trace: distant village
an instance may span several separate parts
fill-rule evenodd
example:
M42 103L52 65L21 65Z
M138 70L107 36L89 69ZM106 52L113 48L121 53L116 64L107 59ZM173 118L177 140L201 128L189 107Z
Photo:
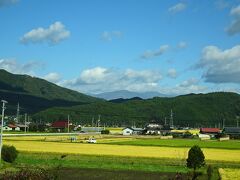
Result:
M240 127L238 127L238 122L236 127L224 127L224 124L222 129L218 128L207 127L203 127L199 129L195 129L188 127L177 127L173 125L173 113L171 109L170 120L168 124L165 118L164 125L155 120L151 120L143 127L137 127L133 124L132 126L121 127L121 131L116 132L112 132L108 130L110 127L100 125L100 118L96 121L95 125L92 121L92 125L84 125L73 123L68 116L67 120L58 120L51 123L47 123L41 122L41 120L37 123L31 121L30 117L25 114L22 117L19 113L19 105L18 103L16 116L4 116L3 131L10 132L43 132L66 133L79 133L102 134L116 134L126 136L146 135L159 136L163 139L178 138L199 138L205 140L213 138L221 140L240 139Z

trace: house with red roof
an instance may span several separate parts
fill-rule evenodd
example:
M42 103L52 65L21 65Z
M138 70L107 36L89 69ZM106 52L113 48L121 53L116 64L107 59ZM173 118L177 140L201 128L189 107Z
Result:
M218 128L200 128L200 133L203 134L211 134L215 135L219 133L220 133L220 129Z
M68 123L70 122L67 120L58 120L60 121L56 121L52 123L51 128L58 131L58 132L62 132L70 126L72 126L72 123Z

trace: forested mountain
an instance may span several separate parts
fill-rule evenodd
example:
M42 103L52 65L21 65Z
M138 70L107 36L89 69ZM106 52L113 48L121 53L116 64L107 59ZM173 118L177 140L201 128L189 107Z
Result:
M79 104L90 103L100 101L100 99L96 98L65 88L59 86L42 79L33 77L26 75L16 75L8 72L4 70L0 70L0 99L8 100L8 107L7 111L10 113L16 112L16 107L19 102L22 112L34 113L50 107L61 106L71 106Z
M15 115L18 101L20 105L20 113L22 114L26 112L31 114L33 119L37 121L40 119L46 122L51 122L60 119L66 119L67 115L69 114L73 122L77 122L83 124L91 124L94 117L94 123L100 114L101 116L101 124L115 125L119 125L119 126L136 124L138 126L142 126L152 120L158 121L163 123L165 119L169 122L170 112L173 111L174 124L184 126L221 126L224 120L226 125L237 125L237 117L240 116L240 95L235 93L221 92L205 94L191 94L174 97L157 97L145 100L140 98L124 99L117 99L110 101L106 101L79 93L56 85L45 80L25 75L17 75L9 73L4 70L0 70L0 98L8 101L6 113L8 115Z
M100 102L65 108L51 108L45 111L35 114L36 119L40 118L48 121L52 121L61 118L65 118L67 114L70 114L72 120L82 124L91 124L93 117L96 119L101 115L101 123L111 125L131 125L134 123L139 126L142 126L152 120L158 121L163 123L165 118L169 123L171 108L173 111L174 124L184 126L210 126L208 127L222 126L223 120L228 126L237 124L237 116L240 116L240 95L235 93L217 92L218 93L200 94L192 94L169 98L159 98L161 97L145 100L136 98L124 101L123 100L108 102Z

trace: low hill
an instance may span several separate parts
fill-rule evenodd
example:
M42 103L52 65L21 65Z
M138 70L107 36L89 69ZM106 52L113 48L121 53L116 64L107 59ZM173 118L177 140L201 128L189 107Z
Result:
M159 97L147 100L139 99L135 99L124 101L123 100L108 102L100 102L89 104L85 104L68 108L51 108L39 113L35 114L34 118L36 119L41 118L50 121L66 116L68 113L74 121L83 124L91 124L93 117L97 118L101 114L101 123L111 125L128 126L134 123L139 126L142 126L151 120L155 120L163 123L165 118L169 122L171 108L173 111L174 124L184 126L193 126L197 127L202 126L214 127L220 125L221 127L224 120L225 125L237 125L236 117L240 115L240 95L235 93L217 92L219 93L199 94L192 94L169 98L161 98Z
M32 77L28 75L18 75L10 73L4 70L0 70L0 98L9 101L8 108L9 113L16 112L16 107L18 102L19 102L23 112L33 113L50 107L59 106L71 106L79 104L96 102L101 100L66 88L64 88L40 78Z

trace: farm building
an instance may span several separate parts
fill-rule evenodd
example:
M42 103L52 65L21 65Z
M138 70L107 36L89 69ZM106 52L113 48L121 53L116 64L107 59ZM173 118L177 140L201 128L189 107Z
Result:
M200 133L203 134L211 134L215 135L219 133L220 133L220 129L218 128L200 128Z
M146 134L152 134L165 135L169 133L170 133L171 129L169 125L162 125L153 121L147 125L146 126L145 128Z
M223 129L223 133L227 135L228 135L233 138L234 137L240 137L240 127L226 127Z
M56 121L52 123L51 128L57 130L58 132L62 132L63 131L67 128L69 128L67 127L73 125L66 120L61 120L63 121Z
M144 130L145 129L139 128L137 128L127 127L122 130L123 131L123 135L133 135L136 134L134 135L138 134L142 134Z
M146 124L146 134L159 134L160 135L161 134L161 130L163 127L161 124L157 123L154 121L150 122L147 126Z
M20 128L17 126L13 124L8 124L8 125L3 127L3 130L10 131L20 131Z

